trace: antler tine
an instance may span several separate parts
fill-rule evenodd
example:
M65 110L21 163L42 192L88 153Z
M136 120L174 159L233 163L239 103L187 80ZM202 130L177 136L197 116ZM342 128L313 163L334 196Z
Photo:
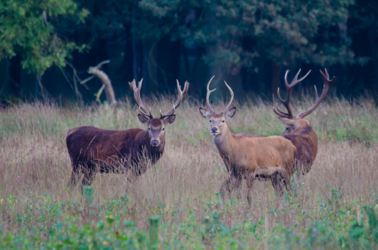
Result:
M316 99L317 101L319 99L318 92L316 87L314 84L314 88Z
M206 103L207 107L212 114L214 111L215 110L211 107L209 99L211 93L215 91L216 89L216 88L212 90L209 89L211 88L209 88L212 81L215 76L215 74L209 81L207 87Z
M141 99L140 94L141 89L142 85L143 79L141 79L138 85L138 87L136 86L135 79L130 83L129 84L130 88L133 90L134 94L134 98L137 104L142 115L144 115L150 118L151 119L153 118L151 114L145 107Z
M310 74L311 70L309 70L309 72L304 76L298 80L296 81L301 82L302 81ZM296 79L298 75L299 75L300 69L299 72L297 74Z
M274 110L275 113L281 117L290 118L288 119L293 119L294 117L290 107L290 100L293 88L296 85L300 82L302 81L310 74L311 70L304 76L302 78L298 79L298 77L301 71L301 69L299 69L299 70L289 85L287 79L287 78L289 71L290 70L286 70L284 79L286 88L287 90L287 96L285 100L282 99L279 92L279 87L277 90L277 96L278 98L285 107L287 109L287 113L280 111L281 114L279 114Z
M224 113L226 113L231 105L233 101L234 97L234 93L230 87L226 82L225 80L224 82L225 84L229 90L231 95L231 97L230 101L224 110Z
M290 103L290 99L293 85L292 85L295 78L295 76L291 84L288 84L287 80L287 76L289 72L289 70L286 70L284 79L286 88L287 90L287 96L285 100L282 99L279 92L279 87L277 90L277 96L280 101L285 107L287 109L287 113L282 112L282 114L277 114L281 117L286 117L292 119L293 117L293 116L289 103ZM300 70L299 70L296 76L300 73ZM275 112L276 114L278 113L276 112Z
M129 82L129 86L132 91L134 92L136 88L136 82L134 78L132 82Z
M285 118L290 118L288 113L286 113L282 111L278 108L277 107L273 107L273 111L279 116Z
M327 94L328 91L331 84L335 82L337 78L334 75L333 77L330 81L329 76L329 75L326 68L325 70L325 74L320 70L323 80L323 88L322 93L320 97L318 97L318 95L316 87L315 86L316 97L316 101L314 105L310 108L304 112L298 115L298 117L303 119L305 117L314 111L320 104Z
M172 115L175 111L180 105L184 96L185 96L188 91L189 85L188 81L185 82L184 88L181 92L181 87L178 80L176 80L177 82L177 87L178 91L177 98L176 102L174 103L172 108L170 110L163 114L161 114L161 119L166 117Z

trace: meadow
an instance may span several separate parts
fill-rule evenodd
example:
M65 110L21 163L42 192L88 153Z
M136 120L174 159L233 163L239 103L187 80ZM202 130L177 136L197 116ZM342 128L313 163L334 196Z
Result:
M367 97L356 100L329 99L321 104L307 119L320 138L318 153L311 171L304 177L292 183L293 192L285 194L282 199L278 199L270 182L255 181L251 208L247 203L245 182L239 200L235 193L224 205L219 193L220 186L228 174L213 142L208 120L203 118L198 111L199 101L187 97L176 112L176 121L166 129L166 144L164 156L143 175L126 193L126 177L122 174L97 174L94 183L94 197L92 207L87 204L77 188L71 191L66 187L72 171L65 141L66 134L70 128L86 125L118 130L145 127L137 119L137 110L132 100L124 100L115 113L108 105L96 105L82 106L72 103L61 106L54 102L21 104L8 107L0 111L0 249L199 249L375 249L378 244L378 192L378 111L373 100ZM257 100L236 104L237 113L227 124L233 133L244 132L254 134L279 135L284 131L284 127L272 110L273 104ZM174 101L173 97L152 99L144 103L148 107L153 106L152 114L159 115L159 109L168 110ZM303 110L312 104L311 98L305 98L292 109ZM213 107L219 111L225 105L221 102ZM155 222L159 221L157 226L150 226Z

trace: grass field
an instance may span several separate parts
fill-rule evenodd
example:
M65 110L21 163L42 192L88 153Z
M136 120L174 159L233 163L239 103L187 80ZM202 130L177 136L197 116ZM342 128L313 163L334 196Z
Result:
M219 194L220 185L227 178L227 172L209 133L209 122L198 113L198 102L186 100L176 112L177 116L176 122L167 128L165 155L153 166L125 194L126 178L121 174L97 174L94 183L94 206L87 206L78 189L71 192L66 188L71 172L70 162L65 143L66 134L70 128L85 125L91 125L106 129L120 130L145 126L137 120L137 110L131 100L125 100L115 114L107 105L82 107L72 104L61 107L55 104L22 104L0 111L0 249L142 249L149 248L172 249L376 249L378 242L378 220L375 215L378 202L378 111L373 101L367 98L352 102L335 98L323 104L307 118L319 137L319 148L317 157L310 173L292 185L295 192L285 195L282 200L278 200L270 182L256 182L253 191L252 207L247 206L245 182L242 189L242 198L238 200L235 193L224 205ZM284 127L272 111L272 104L256 101L237 106L238 110L234 118L227 123L233 133L245 132L254 134L279 135L284 131ZM151 101L145 105L153 107L153 114L159 114L159 109L168 110L174 98ZM152 239L155 234L148 220L149 216L160 217L157 246ZM308 108L312 101L304 101L292 110ZM224 104L213 106L219 110Z

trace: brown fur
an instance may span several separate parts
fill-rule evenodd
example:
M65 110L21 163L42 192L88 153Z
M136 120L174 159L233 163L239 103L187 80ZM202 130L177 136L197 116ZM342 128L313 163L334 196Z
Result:
M304 175L310 171L317 154L318 142L318 138L315 132L307 121L303 119L299 118L292 119L280 118L282 122L286 125L286 129L282 136L287 139L290 140L297 150L296 155L296 160L294 165L293 172L297 171L299 175Z
M296 149L290 141L280 136L274 136L268 137L243 133L235 135L231 134L226 124L225 120L232 117L235 113L235 107L225 114L223 113L217 114L214 112L210 114L207 110L200 108L201 114L206 118L210 119L214 141L230 175L229 179L221 186L221 193L225 198L225 191L231 192L232 189L239 189L242 179L245 178L247 182L248 192L247 197L249 204L251 200L251 192L253 181L258 177L264 179L271 179L273 185L279 195L283 194L283 183L288 189L296 152Z
M288 84L287 77L289 70L286 71L285 76L285 84L287 92L287 96L284 101L280 96L278 87L277 93L278 98L282 104L286 107L287 112L284 112L277 108L273 107L274 112L278 115L280 120L286 125L286 129L282 136L290 140L297 150L295 165L294 164L293 170L298 172L299 176L304 175L310 171L313 163L317 154L318 143L318 139L316 134L310 125L309 122L304 119L307 115L311 114L320 104L325 97L329 89L330 85L336 81L335 75L331 80L326 68L324 73L320 70L323 80L323 89L320 98L315 87L316 95L316 100L313 106L312 106L305 111L301 113L295 118L290 107L290 100L293 87L305 79L311 71L311 70L302 78L298 79L301 70L299 70L293 79L290 84Z
M102 129L91 126L86 126L70 129L66 138L67 147L71 160L73 170L69 185L72 186L76 185L79 173L83 171L84 177L82 181L82 185L91 185L97 172L102 173L116 172L117 173L123 173L131 170L131 176L138 176L144 173L147 169L144 164L138 164L143 159L149 159L152 164L156 163L164 153L165 139L165 131L161 129L164 128L166 121L161 119L154 118L147 122L150 130L145 131L141 129L131 129L123 131L115 131ZM159 146L155 147L151 146L151 139L156 139L160 141Z

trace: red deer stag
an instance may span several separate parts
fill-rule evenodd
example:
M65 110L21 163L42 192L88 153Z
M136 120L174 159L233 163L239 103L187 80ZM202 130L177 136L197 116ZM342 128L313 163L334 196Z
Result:
M73 168L69 186L75 186L80 172L84 174L82 181L82 185L91 185L94 179L96 172L102 173L131 171L131 176L135 177L144 173L147 169L139 164L142 158L150 160L152 164L156 163L164 153L165 141L165 128L167 124L172 124L175 120L176 116L174 113L180 104L189 87L189 83L185 82L183 92L177 80L178 93L177 100L171 109L158 118L154 118L151 114L145 107L140 96L142 80L137 88L135 80L129 84L134 93L134 97L140 112L138 115L139 121L147 125L147 131L137 128L121 131L114 131L102 129L91 126L86 126L70 129L67 135L66 141ZM122 163L121 169L114 167Z
M316 109L325 97L329 89L330 84L334 83L336 79L335 75L330 81L328 71L326 69L324 74L321 70L320 72L322 76L324 85L322 93L319 99L316 87L315 86L316 102L312 107L295 117L294 117L290 107L290 99L293 87L306 78L311 71L308 72L305 76L298 80L298 77L301 70L299 70L290 84L288 84L287 77L289 70L287 70L284 78L287 91L287 97L284 101L280 96L279 87L277 91L278 98L282 104L286 107L287 111L286 113L274 107L274 111L279 117L286 127L286 129L281 136L291 141L297 150L296 159L294 166L293 171L297 171L299 176L302 176L309 172L317 155L318 143L318 139L317 135L310 125L308 121L304 119L304 118Z
M221 187L220 192L225 200L225 190L229 193L234 189L238 190L243 178L246 179L248 191L247 196L248 203L251 204L251 191L253 183L256 177L263 179L270 179L273 186L279 195L283 195L284 187L289 188L291 171L294 161L296 150L290 141L280 136L263 137L244 133L235 135L231 134L226 124L226 120L232 118L236 112L236 107L229 109L234 97L232 89L225 83L231 94L231 100L222 113L216 113L210 104L209 99L210 93L214 91L209 89L212 77L207 86L207 95L206 99L207 109L200 107L199 110L203 117L209 119L214 142L225 164L227 169L230 173L229 177Z

